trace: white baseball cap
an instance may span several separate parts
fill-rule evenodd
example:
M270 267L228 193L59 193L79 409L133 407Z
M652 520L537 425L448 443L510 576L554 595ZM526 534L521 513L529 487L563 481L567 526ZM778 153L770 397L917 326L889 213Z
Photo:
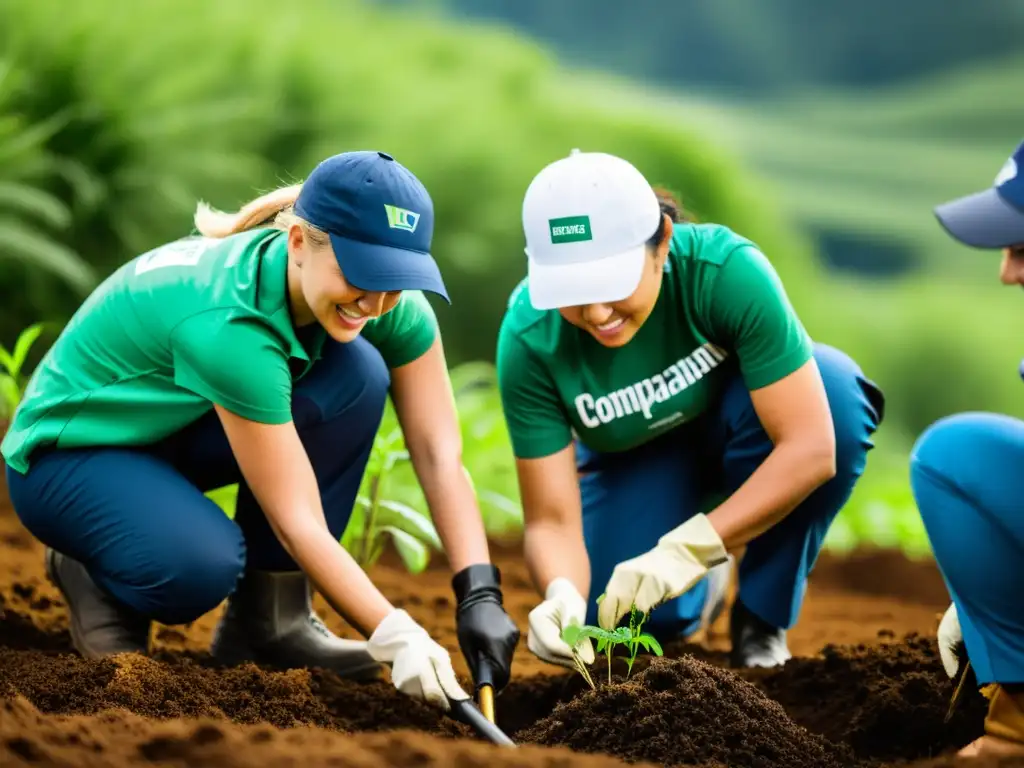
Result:
M541 309L620 301L635 291L642 278L647 242L657 231L661 220L660 206L655 192L641 173L627 161L606 153L574 151L569 156L549 164L536 175L525 193L522 213L528 261L529 291L533 307Z

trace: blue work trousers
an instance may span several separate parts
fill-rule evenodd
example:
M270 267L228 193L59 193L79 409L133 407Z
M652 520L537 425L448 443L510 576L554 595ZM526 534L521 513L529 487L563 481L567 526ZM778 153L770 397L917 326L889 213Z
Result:
M749 390L736 372L716 404L704 416L636 449L621 453L596 454L577 442L585 541L591 565L591 591L586 622L596 624L597 596L601 594L616 564L653 548L661 536L699 512L705 512L740 487L768 456L773 447L755 412ZM831 410L836 438L836 473L780 522L749 543L739 568L739 599L751 611L772 626L790 628L800 613L808 577L832 522L847 500L864 470L872 436L883 418L884 397L847 354L819 343L814 350ZM706 578L679 597L653 610L644 628L662 640L688 636L698 628L708 589Z
M968 656L979 683L1024 684L1024 471L1024 421L1000 414L974 412L954 415L937 421L920 435L910 455L910 477L912 490L935 557L957 611Z
M100 587L138 613L165 624L187 623L210 611L232 593L243 570L293 571L299 568L284 549L242 477L218 417L212 411L179 432L154 445L134 448L106 447L49 450L40 454L24 476L8 468L6 475L13 506L23 525L43 543L81 562ZM328 528L338 538L348 523L386 400L390 374L381 356L368 341L359 338L347 344L326 340L322 357L294 387L293 418L317 479ZM240 484L234 522L203 493L235 482Z

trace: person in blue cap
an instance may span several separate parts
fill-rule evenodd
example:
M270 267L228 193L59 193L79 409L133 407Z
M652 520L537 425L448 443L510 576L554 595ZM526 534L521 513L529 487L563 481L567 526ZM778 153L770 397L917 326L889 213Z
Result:
M198 234L156 248L122 265L86 299L34 372L1 446L13 507L26 528L46 546L46 570L66 599L74 647L88 658L147 651L151 625L189 623L228 599L210 648L214 657L228 663L250 660L277 666L316 666L354 677L374 675L387 664L397 689L448 709L449 700L468 698L456 679L448 652L405 612L388 601L338 542L349 519L389 392L452 569L459 643L475 678L485 663L496 692L505 687L519 631L503 608L499 571L493 566L473 491L461 461L460 435L438 327L423 290L449 299L431 248L435 214L429 193L411 172L383 151L336 154L318 165L304 183L268 193L229 215L200 204L194 217ZM331 634L311 609L310 585L369 640L353 642ZM239 482L234 521L203 492Z
M1000 413L968 412L941 418L918 437L910 456L910 476L913 493L939 569L951 595L951 603L938 626L938 640L942 662L950 679L968 673L968 663L989 703L983 736L962 749L961 756L1024 754L1024 613L1021 594L1024 589L1024 514L1020 513L1024 487L1020 472L1024 462L1024 421ZM1022 142L1002 167L989 189L937 206L934 214L951 237L973 248L1002 250L1000 277L1002 284L1024 286L1024 146Z

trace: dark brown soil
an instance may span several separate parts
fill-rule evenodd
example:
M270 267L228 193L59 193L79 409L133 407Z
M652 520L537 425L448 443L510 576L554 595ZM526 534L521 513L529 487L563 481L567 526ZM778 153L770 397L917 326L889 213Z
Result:
M64 604L43 574L41 549L8 509L0 484L0 765L69 766L382 766L550 766L586 768L650 761L650 765L686 765L694 768L909 767L953 765L944 757L980 734L984 703L979 694L969 695L950 724L942 723L952 686L942 672L932 637L946 599L935 565L885 553L863 554L854 559L822 558L812 580L801 621L789 636L795 658L781 670L733 672L725 668L726 618L699 642L667 646L665 660L639 661L628 681L591 693L579 675L540 663L526 649L527 613L537 603L523 563L514 548L497 551L508 609L523 633L510 686L496 703L500 725L524 746L508 751L482 743L464 726L396 692L386 680L356 684L319 670L274 671L251 665L219 669L205 653L220 609L185 627L158 627L154 634L154 658L130 656L86 662L71 650ZM448 648L464 681L468 674L457 648L449 574L442 558L428 572L413 578L387 560L372 573L377 585ZM351 638L356 634L318 598L316 606L333 631ZM882 594L882 585L899 585L899 595ZM595 665L595 680L602 679L606 669Z
M550 715L518 735L519 741L547 745L564 745L582 752L612 754L628 760L646 760L667 766L694 765L748 766L752 768L840 768L854 762L848 748L837 746L793 723L779 704L735 674L691 657L671 660L659 659L626 681L589 691L556 708Z
M981 732L988 702L974 689L963 697L949 723L944 723L952 686L941 665L936 644L932 638L911 635L902 642L875 646L825 647L820 658L793 659L781 670L767 674L747 673L770 696L781 704L799 724L834 741L849 744L862 758L878 760L912 759L939 753L972 740Z

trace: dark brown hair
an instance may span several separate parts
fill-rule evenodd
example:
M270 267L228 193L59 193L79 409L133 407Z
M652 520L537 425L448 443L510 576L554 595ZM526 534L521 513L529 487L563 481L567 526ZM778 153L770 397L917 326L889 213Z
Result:
M668 216L673 223L684 222L695 222L696 218L684 208L672 192L661 187L654 187L661 213ZM657 230L649 240L647 244L655 248L662 243L667 234L663 216Z

